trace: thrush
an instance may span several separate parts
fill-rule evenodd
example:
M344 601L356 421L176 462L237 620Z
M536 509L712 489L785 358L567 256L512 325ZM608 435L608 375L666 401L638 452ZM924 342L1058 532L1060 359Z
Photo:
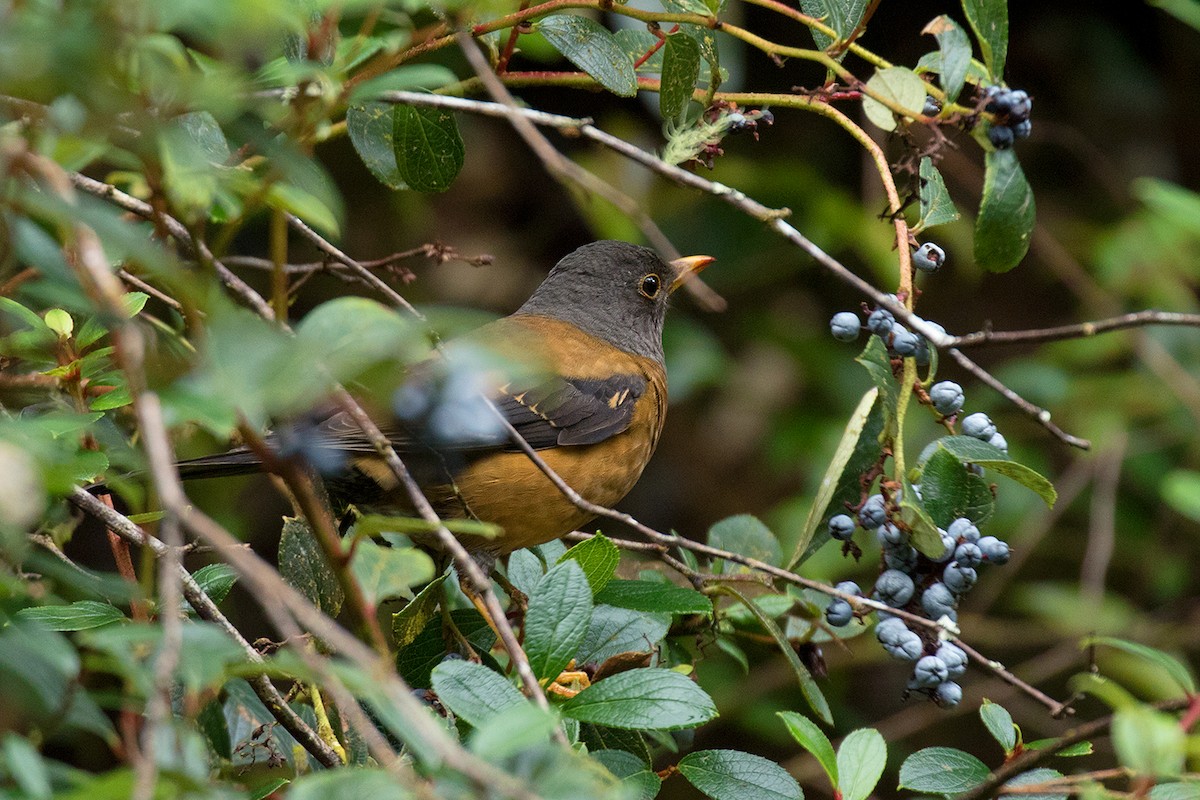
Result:
M586 523L593 516L570 502L512 440L484 396L569 486L593 503L608 507L620 501L636 483L658 444L668 404L662 333L669 295L713 259L702 255L666 262L648 248L617 241L601 241L582 246L562 259L518 311L447 343L440 354L412 367L394 397L389 412L376 420L443 519L475 519L499 529L495 537L459 536L481 561L557 539ZM326 483L333 502L369 511L411 513L409 496L357 424L344 412L311 421L305 432L326 456ZM262 468L258 456L246 448L181 463L183 478L238 474ZM270 439L277 448L286 437L287 429Z

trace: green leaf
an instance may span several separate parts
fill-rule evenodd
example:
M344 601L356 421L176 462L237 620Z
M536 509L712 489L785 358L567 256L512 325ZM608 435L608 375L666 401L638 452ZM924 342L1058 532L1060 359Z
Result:
M643 730L669 730L695 727L717 717L717 711L711 698L688 677L672 670L653 668L639 668L616 674L597 682L566 702L561 709L565 716L582 721L617 728Z
M460 659L441 662L432 672L432 687L441 702L449 708L458 716L477 728L508 709L521 705L526 702L520 691L501 675L483 665Z
M0 746L0 751L7 774L20 790L20 796L32 800L48 800L52 795L50 776L45 763L37 749L25 738L12 732L5 734Z
M867 81L866 89L895 104L912 114L919 114L924 106L926 91L924 81L911 70L904 67L888 67L879 70ZM878 127L887 131L896 130L896 115L890 108L873 98L864 94L863 101L863 109L868 119Z
M828 776L832 786L836 788L839 784L838 762L832 745L825 733L810 719L795 712L785 711L776 713L784 722L792 736L801 746L815 757Z
M838 34L839 41L844 41L855 29L861 20L868 5L868 0L801 0L800 5L806 15L820 19ZM827 49L834 43L829 36L816 30L811 31L818 48Z
M754 516L747 514L742 514L729 517L714 524L708 531L708 544L712 547L749 557L778 567L781 562L781 549L777 539L767 526Z
M920 214L915 231L922 231L932 227L956 221L961 217L950 196L940 172L933 164L929 157L923 157L920 162L919 170L920 186L919 190Z
M879 392L887 425L890 429L895 417L898 401L898 390L896 380L892 373L889 356L885 345L880 337L871 336L863 350L854 360L865 368Z
M900 516L905 525L909 528L912 546L928 557L939 557L945 550L936 524L920 503L916 499L916 492L906 478L903 485L903 496L900 506Z
M67 605L30 607L22 609L15 615L19 618L36 622L49 630L65 632L87 630L111 624L125 619L124 612L111 605L95 601L83 600Z
M940 15L929 23L921 33L935 36L939 47L937 55L937 69L940 84L949 102L956 101L962 89L970 66L972 51L971 44L965 32L949 15Z
M546 742L559 722L558 716L551 710L544 710L532 704L522 702L497 713L478 726L470 740L470 750L494 763Z
M356 378L369 367L382 363L391 364L413 360L424 352L423 335L416 326L410 324L392 309L367 298L347 296L324 302L306 314L296 328L297 341L311 358L322 364L337 381Z
M511 583L527 596L532 594L536 586L545 575L545 566L540 558L530 549L521 549L511 554L507 567L507 576Z
M700 614L711 615L713 611L712 601L708 597L693 589L659 581L613 580L596 597L596 602L631 610L667 614Z
M1063 777L1062 773L1056 770L1047 768L1027 770L1003 784L1004 788L1028 786ZM1035 793L1009 794L1003 795L1011 797L1018 796L1025 800L1066 800L1070 795L1064 792L1056 792L1050 791L1045 793Z
M697 41L683 31L667 36L664 50L659 100L661 114L665 120L674 120L683 115L690 101L698 79L701 59L699 45Z
M982 721L989 732L1003 748L1006 755L1010 754L1017 746L1017 730L1010 714L1004 707L989 700L985 699L979 710Z
M678 762L677 769L690 783L713 800L800 800L804 797L799 785L789 773L774 762L760 756L734 750L705 750L690 753Z
M307 523L302 519L285 517L279 547L278 558L280 573L285 580L323 611L331 616L338 616L344 597L341 586Z
M722 586L721 591L736 599L753 615L756 620L773 638L796 675L800 689L809 705L822 721L829 725L833 723L832 715L827 701L808 669L800 660L798 655L790 642L771 616L764 611L757 602L750 599L737 590L729 586Z
M374 800L409 800L413 795L397 778L392 772L376 767L359 766L352 769L325 770L301 776L294 781L287 791L287 800L326 800L333 797L358 798L370 798Z
M237 573L231 566L221 563L217 563L204 566L191 575L201 589L216 604L222 602L229 593L237 580Z
M1200 782L1193 781L1167 782L1158 783L1150 789L1148 796L1151 800L1200 800Z
M429 583L400 611L392 615L392 632L396 648L403 648L410 644L436 615L439 600L441 596L441 586L450 574L444 572Z
M843 800L865 800L873 791L878 782L886 763L887 755L886 745L882 736L875 729L858 729L847 735L840 746L837 755L838 772L839 776L838 788Z
M1164 501L1179 513L1195 521L1200 522L1200 472L1182 469L1176 469L1168 473L1163 480L1160 491Z
M525 620L525 646L532 669L539 679L555 679L574 657L587 632L592 612L592 596L588 580L578 562L568 558L551 569L539 583L530 598Z
M266 200L271 207L291 213L328 235L336 236L341 231L338 216L339 209L331 208L324 199L294 184L276 182L267 189Z
M396 667L403 678L411 685L417 688L427 688L430 684L431 672L447 653L447 644L440 617L435 617L428 622L425 627L408 646L400 648L396 657ZM451 610L450 618L471 647L478 653L488 653L494 644L497 637L483 617L473 608Z
M857 492L861 469L846 469L863 450L864 434L877 406L878 388L872 388L866 392L848 420L833 456L821 481L806 519L804 527L794 549L788 568L793 569L799 564L820 530L825 528L829 507L840 508L840 503L851 499L847 486L853 484L852 489ZM866 442L867 448L871 453L878 449L877 431L874 440ZM821 544L828 538L826 530L826 536L820 539ZM840 501L838 505L833 505L835 500Z
M451 70L439 64L408 64L356 85L349 98L350 104L368 103L384 92L393 91L432 90L440 88L456 81L457 77Z
M974 257L978 264L989 271L998 273L1007 272L1020 262L1028 250L1035 222L1036 208L1032 192L1013 149L991 151L986 154L985 179L980 208L975 227Z
M373 604L392 598L412 598L411 588L431 580L434 574L434 565L428 554L414 547L383 547L370 540L358 540L350 566L368 601Z
M941 747L929 747L912 754L902 764L899 775L899 787L911 789L915 791L949 795L964 792L982 783L990 775L987 766L974 756L956 749Z
M994 506L994 500L988 484L983 478L969 471L961 460L945 449L938 448L923 465L920 478L921 494L920 503L937 526L945 528L956 518L964 516L978 523L990 516Z
M558 564L568 559L574 560L579 564L588 580L593 595L599 595L613 578L620 560L620 551L611 540L599 533L591 538L574 545L559 558Z
M1113 637L1101 636L1086 637L1080 644L1081 648L1099 645L1112 647L1142 658L1166 672L1185 694L1196 694L1196 683L1187 666L1176 658L1160 650L1140 644Z
M52 308L45 312L44 319L46 326L62 338L69 338L74 330L74 322L70 314L65 310L58 308Z
M351 142L363 163L377 180L394 191L408 188L399 171L395 149L394 117L395 105L376 102L369 102L347 108L346 126Z
M1053 507L1057 497L1057 493L1050 481L1030 467L1012 460L1005 452L994 446L968 436L947 436L938 440L938 446L947 450L962 461L978 465L994 471L1015 481L1038 494L1049 507Z
M1118 710L1114 713L1111 730L1113 744L1119 763L1140 775L1170 777L1178 775L1184 770L1187 734L1172 716L1143 705L1132 705Z
M637 756L624 750L614 749L592 751L589 756L602 764L607 770L620 779L628 787L633 789L637 800L653 800L657 795L661 787L662 779Z
M455 118L451 112L443 109L397 106L394 115L393 135L395 146L394 154L400 176L409 187L420 192L442 192L449 188L461 170L464 162L465 149Z
M671 617L666 614L647 613L599 604L594 607L588 628L575 656L577 664L602 663L609 658L627 652L647 652L654 649L666 635L670 627Z
M963 8L969 23L979 43L984 62L994 82L998 82L1002 79L1008 44L1008 13L1007 0L962 0Z
M585 17L573 15L552 15L539 21L536 28L557 50L583 71L587 73L605 88L619 96L632 97L637 94L637 82L632 60L624 51L610 32L596 21Z

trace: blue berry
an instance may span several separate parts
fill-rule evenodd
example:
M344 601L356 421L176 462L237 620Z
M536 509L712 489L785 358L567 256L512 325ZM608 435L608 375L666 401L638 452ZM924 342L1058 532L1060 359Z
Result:
M986 536L979 539L978 544L982 553L983 559L989 563L1000 565L1007 563L1010 559L1011 553L1009 546L1003 541L991 536Z
M929 391L929 396L935 409L944 416L949 416L958 412L962 407L965 400L962 387L954 381L942 381L933 385Z
M943 642L935 654L946 664L949 678L955 678L965 673L968 661L966 653L956 645L950 642Z
M956 546L954 553L954 560L961 566L974 568L978 566L982 559L982 553L981 549L977 544L970 542L964 542Z
M907 357L915 355L920 345L920 341L917 335L906 330L896 330L901 326L893 325L891 348L893 352L903 357Z
M1014 125L1012 128L1015 139L1027 139L1031 135L1032 125L1030 120L1026 119Z
M1027 121L1031 113L1032 105L1032 100L1026 91L1022 90L1013 90L1009 96L1009 111L1010 123L1019 123Z
M877 529L887 521L886 504L881 494L872 494L864 503L858 513L859 523L865 528L871 530Z
M892 522L885 522L877 531L881 544L900 545L907 542L907 534Z
M964 435L979 439L986 442L994 436L997 432L996 426L985 413L976 412L963 419L961 428Z
M977 573L975 569L963 566L953 561L943 570L943 581L950 590L958 595L966 594L977 582Z
M758 112L759 114L758 121L772 126L774 121L774 116L772 112L766 109L763 109Z
M925 589L921 598L922 608L930 618L936 620L954 611L954 607L957 601L955 596L945 584L940 582L935 582Z
M886 645L893 645L899 642L903 635L909 632L904 622L898 618L894 617L889 617L880 621L876 626L875 634L880 643Z
M738 112L734 112L728 114L725 118L728 125L728 132L732 134L737 134L743 132L749 127L749 123L744 115Z
M894 316L891 312L883 308L878 308L869 315L867 322L867 328L873 334L880 336L884 336L891 331L895 321Z
M1012 105L1012 94L1010 90L1004 87L998 86L989 86L985 91L985 96L988 101L984 106L984 110L991 113L1001 115L1006 115L1010 113Z
M833 337L839 341L850 342L857 340L861 329L861 324L859 316L853 312L839 312L831 318L830 327Z
M857 596L862 596L862 591L858 584L852 581L844 581L838 583L834 588L841 592Z
M850 603L840 598L833 598L825 610L826 621L832 626L837 627L842 627L848 624L853 617L853 609Z
M940 537L943 549L941 553L935 557L931 556L930 559L936 563L944 563L948 561L952 558L957 542L946 530L939 528L938 533Z
M948 708L956 706L962 699L963 692L961 686L956 682L947 680L936 687L934 694L934 700L941 707Z
M911 577L903 572L892 568L881 573L875 584L875 591L882 602L893 607L900 607L906 605L912 598L915 591L915 586Z
M912 257L912 263L916 268L926 272L936 272L945 262L945 253L943 249L934 243L927 242L921 245L914 253Z
M936 98L927 95L923 106L922 115L928 117L936 117L940 112L942 107Z
M947 530L949 534L957 540L962 540L968 542L977 543L980 538L980 533L978 529L970 519L966 518L957 518L951 522Z
M919 553L911 545L901 545L897 546L888 546L883 549L884 562L887 568L898 570L902 572L911 572L916 568L919 558Z
M1008 451L1008 444L1004 436L998 432L991 437L986 441L991 445L1007 453Z
M904 660L914 661L921 657L924 647L921 637L913 632L906 629L898 634L894 643L884 643L884 649L893 657Z
M998 150L1002 150L1010 148L1014 142L1015 136L1013 129L1003 125L994 124L989 129L987 133L988 141Z
M919 659L914 667L913 678L914 688L933 688L944 682L948 676L947 665L937 656L929 655Z
M841 541L845 541L850 540L857 526L853 518L845 514L838 514L828 520L828 530L831 538Z

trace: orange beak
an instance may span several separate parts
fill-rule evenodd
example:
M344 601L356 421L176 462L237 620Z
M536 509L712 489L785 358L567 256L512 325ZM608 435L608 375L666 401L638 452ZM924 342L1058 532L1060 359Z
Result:
M692 276L699 273L709 264L715 261L714 257L702 255L682 257L669 262L671 267L675 270L676 276L669 288L670 292L674 292L678 288Z

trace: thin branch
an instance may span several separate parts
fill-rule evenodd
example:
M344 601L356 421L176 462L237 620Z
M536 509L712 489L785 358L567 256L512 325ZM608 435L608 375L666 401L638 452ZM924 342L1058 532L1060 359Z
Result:
M1152 310L1144 310L1105 319L1047 328L1012 331L994 331L989 329L954 337L948 344L955 347L963 348L985 345L1035 343L1085 338L1112 331L1156 325L1169 326L1200 327L1200 314L1181 313Z
M1098 606L1103 599L1106 577L1115 548L1116 534L1116 506L1118 489L1128 441L1128 435L1122 430L1114 433L1106 449L1095 462L1095 478L1092 492L1087 543L1080 568L1081 593L1086 600Z

